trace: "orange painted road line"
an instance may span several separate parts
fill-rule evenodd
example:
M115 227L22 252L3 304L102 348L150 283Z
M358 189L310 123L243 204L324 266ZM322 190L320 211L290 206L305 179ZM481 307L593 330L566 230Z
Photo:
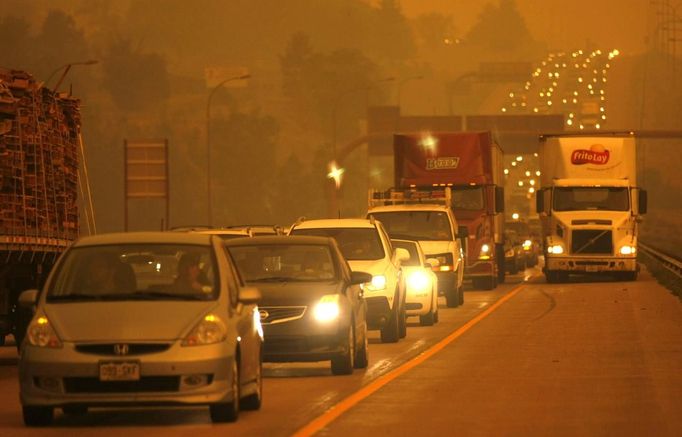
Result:
M503 304L521 291L527 284L523 283L510 291L487 309L470 320L445 338L414 358L370 383L332 407L327 411L294 433L292 437L306 437L314 435L361 401L368 397L387 384L425 361L437 353L489 315Z

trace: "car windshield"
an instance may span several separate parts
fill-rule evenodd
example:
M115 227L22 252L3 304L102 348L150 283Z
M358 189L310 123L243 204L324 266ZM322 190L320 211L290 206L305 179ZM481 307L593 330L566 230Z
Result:
M232 246L228 249L243 279L247 282L327 281L336 278L336 270L330 248L324 245L280 244Z
M458 187L453 187L452 192L452 207L456 210L483 210L485 207L483 186L460 186Z
M440 241L445 240L452 240L452 233L447 214L441 211L392 211L372 213L371 215L382 223L390 237L399 239L426 240Z
M293 229L292 235L324 236L329 237L334 237L344 257L348 260L376 260L384 258L385 254L379 235L375 227L370 228L326 228L304 229Z
M407 266L419 266L421 265L417 248L417 242L404 241L392 240L393 248L402 248L408 251L410 256L409 260L403 261L400 265Z
M553 192L553 206L555 211L595 210L626 211L629 209L629 195L627 187L556 187Z
M119 245L86 246L74 248L68 251L59 266L55 277L47 291L47 302L53 302L102 300L213 300L217 298L218 290L214 260L210 246L162 244L123 244Z

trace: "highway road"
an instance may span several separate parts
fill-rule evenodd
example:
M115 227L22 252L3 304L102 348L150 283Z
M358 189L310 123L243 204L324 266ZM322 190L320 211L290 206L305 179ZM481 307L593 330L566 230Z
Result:
M57 414L53 426L43 429L23 427L19 402L15 350L8 346L0 349L0 436L61 436L78 434L92 436L184 436L211 435L256 436L323 435L327 436L377 435L637 435L678 436L682 429L682 304L644 271L635 283L573 279L567 284L546 284L538 269L528 269L493 291L466 291L464 307L449 309L440 304L441 322L431 328L410 324L407 338L395 344L381 344L375 331L371 339L369 368L349 376L332 376L326 363L265 365L264 406L259 412L243 412L236 424L211 424L207 408L97 409L80 418Z

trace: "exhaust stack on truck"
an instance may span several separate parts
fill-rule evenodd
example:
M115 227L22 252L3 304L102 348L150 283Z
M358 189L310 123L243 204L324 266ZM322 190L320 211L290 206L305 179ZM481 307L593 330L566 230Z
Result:
M570 273L612 273L621 280L636 280L638 269L636 261L638 224L646 210L646 192L637 186L636 145L634 134L630 133L571 134L540 136L541 189L536 193L537 211L541 218L545 260L544 272L549 283L565 281Z

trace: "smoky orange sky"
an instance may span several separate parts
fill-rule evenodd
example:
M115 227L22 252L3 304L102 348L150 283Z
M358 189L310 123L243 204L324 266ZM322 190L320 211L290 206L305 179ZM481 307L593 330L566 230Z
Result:
M605 49L617 48L626 55L644 51L647 30L653 30L652 17L656 10L656 6L650 6L650 0L516 0L517 5L535 39L546 42L550 49L561 50L582 47L589 41ZM400 3L405 14L409 17L414 17L420 14L435 11L452 16L458 32L462 35L471 27L487 3L495 2L499 0L401 0Z

